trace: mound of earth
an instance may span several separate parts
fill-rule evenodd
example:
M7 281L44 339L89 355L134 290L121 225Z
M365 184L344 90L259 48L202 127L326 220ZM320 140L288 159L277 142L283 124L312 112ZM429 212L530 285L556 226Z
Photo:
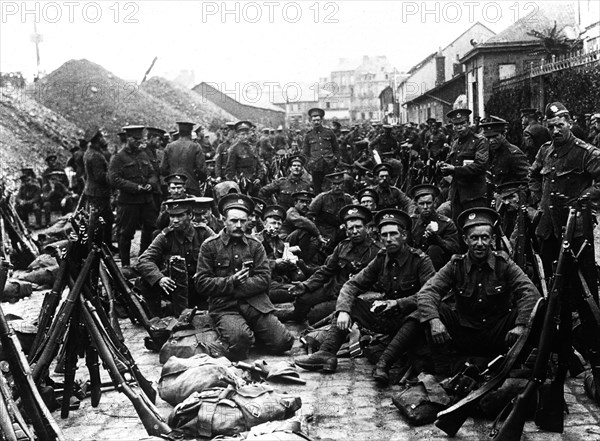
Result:
M84 59L69 61L36 83L34 95L44 105L55 111L85 130L99 126L103 127L112 135L126 125L136 124L159 127L167 130L175 128L175 121L191 119L183 109L177 109L145 91L136 82L128 82L118 77L97 64Z
M18 179L21 168L28 167L33 168L39 176L46 166L44 159L48 154L53 153L58 155L59 161L65 164L70 155L69 149L78 145L78 138L84 133L76 125L34 100L26 89L3 87L0 94L0 177L8 180L9 187L13 186Z
M160 77L153 77L141 85L140 89L163 101L188 115L192 121L200 124L212 131L216 130L220 124L226 121L236 120L236 118L209 101L202 98L199 94L176 83Z

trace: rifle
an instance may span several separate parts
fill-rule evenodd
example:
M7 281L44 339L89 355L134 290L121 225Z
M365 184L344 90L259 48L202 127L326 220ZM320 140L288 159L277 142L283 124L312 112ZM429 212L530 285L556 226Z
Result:
M4 218L0 215L0 241L2 245L2 257L11 265L10 257L12 250L8 236L6 233L4 222Z
M107 313L110 321L110 324L116 335L119 341L123 342L124 339L118 318L115 308L115 300L113 288L111 281L105 266L101 264L99 270L100 278L105 289L107 293L108 305L108 309Z
M149 402L145 394L141 394L136 391L134 386L130 386L121 373L114 358L115 354L112 352L110 347L99 329L99 325L92 316L93 306L81 297L81 303L85 306L82 310L83 321L87 327L92 341L97 350L99 355L108 371L111 378L118 391L126 395L133 405L149 436L156 436L160 437L171 432L170 428L164 421L153 404Z
M490 368L491 372L486 371L485 376L489 375L489 379L485 383L449 408L438 413L437 418L434 424L452 438L458 431L483 397L500 386L508 376L510 371L517 363L521 359L528 354L528 350L537 343L538 330L541 326L541 322L546 305L545 299L540 298L536 304L529 319L526 332L519 337L499 364Z
M498 221L495 226L496 226L497 234L499 243L498 244L500 249L503 248L509 255L513 255L513 250L509 240L506 236L500 223Z
M517 234L515 246L513 255L513 259L518 266L525 272L526 270L526 228L525 219L527 215L527 210L526 206L522 206L518 208L517 219Z
M499 430L494 429L490 435L493 439L505 441L520 440L525 422L527 411L536 392L545 381L548 361L551 353L553 340L556 336L556 322L559 317L558 313L560 304L560 297L564 288L568 255L575 227L577 211L571 207L568 217L552 285L549 296L533 371L532 375L525 388L507 408L510 412Z
M39 439L51 441L64 439L60 429L45 405L34 383L31 370L22 350L19 340L13 331L9 326L5 316L0 306L0 341L4 350L7 354L10 361L12 375L21 399L25 412L29 418ZM3 291L8 275L9 265L4 260L0 260L0 290Z

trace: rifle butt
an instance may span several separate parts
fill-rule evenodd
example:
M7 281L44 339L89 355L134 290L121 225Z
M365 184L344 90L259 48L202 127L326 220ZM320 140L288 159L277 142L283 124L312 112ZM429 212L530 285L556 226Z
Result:
M454 410L438 412L437 418L434 423L434 425L444 432L450 437L454 437L463 425L468 417L469 415L469 406L463 406Z
M90 388L91 404L93 408L97 407L100 401L101 396L102 392L101 387L102 386L101 381L98 358L98 353L95 347L91 344L86 347L86 365L88 369L90 376Z
M528 413L528 409L531 401L538 387L538 383L533 381L529 381L524 391L515 398L509 413L499 430L492 432L491 437L494 441L520 441L523 433L524 426Z

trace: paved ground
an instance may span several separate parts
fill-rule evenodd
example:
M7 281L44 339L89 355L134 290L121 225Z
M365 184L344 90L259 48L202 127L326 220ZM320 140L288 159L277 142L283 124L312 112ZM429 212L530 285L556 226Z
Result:
M340 359L338 373L331 375L301 371L301 375L308 383L304 386L275 386L292 394L302 396L303 407L298 413L306 423L306 428L309 435L317 439L394 441L399 440L443 440L447 438L444 433L432 425L415 428L407 425L391 401L392 395L400 390L399 386L382 389L376 387L371 379L372 367L365 358L357 359ZM92 408L88 399L82 401L80 409L72 412L69 418L62 420L58 411L54 415L68 440L140 440L149 438L128 399L117 392L108 392L103 395L98 408ZM574 378L567 381L565 396L569 407L564 434L552 434L538 431L532 421L526 424L523 440L532 441L550 441L559 440L600 441L600 411L584 394L581 379ZM143 343L145 333L141 327L134 326L127 320L121 320L125 341L145 376L154 382L158 381L160 374L158 355L145 349ZM45 291L37 291L29 298L14 304L2 304L3 312L21 315L27 319L35 320ZM457 435L456 440L486 440L492 422L469 419ZM253 356L272 361L286 359L290 360L304 352L297 341L294 347L286 357L264 356L258 353ZM166 419L172 407L158 398L157 407ZM78 378L87 378L87 369L80 359ZM103 371L103 380L109 380L107 374Z

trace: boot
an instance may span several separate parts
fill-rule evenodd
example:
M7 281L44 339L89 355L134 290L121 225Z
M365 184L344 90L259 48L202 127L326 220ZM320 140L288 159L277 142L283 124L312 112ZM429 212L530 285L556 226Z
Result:
M332 373L336 371L337 367L337 359L336 354L346 338L348 332L340 330L337 326L332 326L327 332L325 339L321 345L320 350L308 356L299 357L295 359L295 364L306 370L313 371L323 370L323 372Z
M118 244L120 260L121 260L121 267L129 267L130 265L130 255L131 241L129 240L121 239L120 237Z
M398 331L392 340L385 349L378 361L373 372L373 377L377 383L383 386L387 386L389 383L389 372L391 367L407 349L418 336L419 324L416 320L407 320Z

